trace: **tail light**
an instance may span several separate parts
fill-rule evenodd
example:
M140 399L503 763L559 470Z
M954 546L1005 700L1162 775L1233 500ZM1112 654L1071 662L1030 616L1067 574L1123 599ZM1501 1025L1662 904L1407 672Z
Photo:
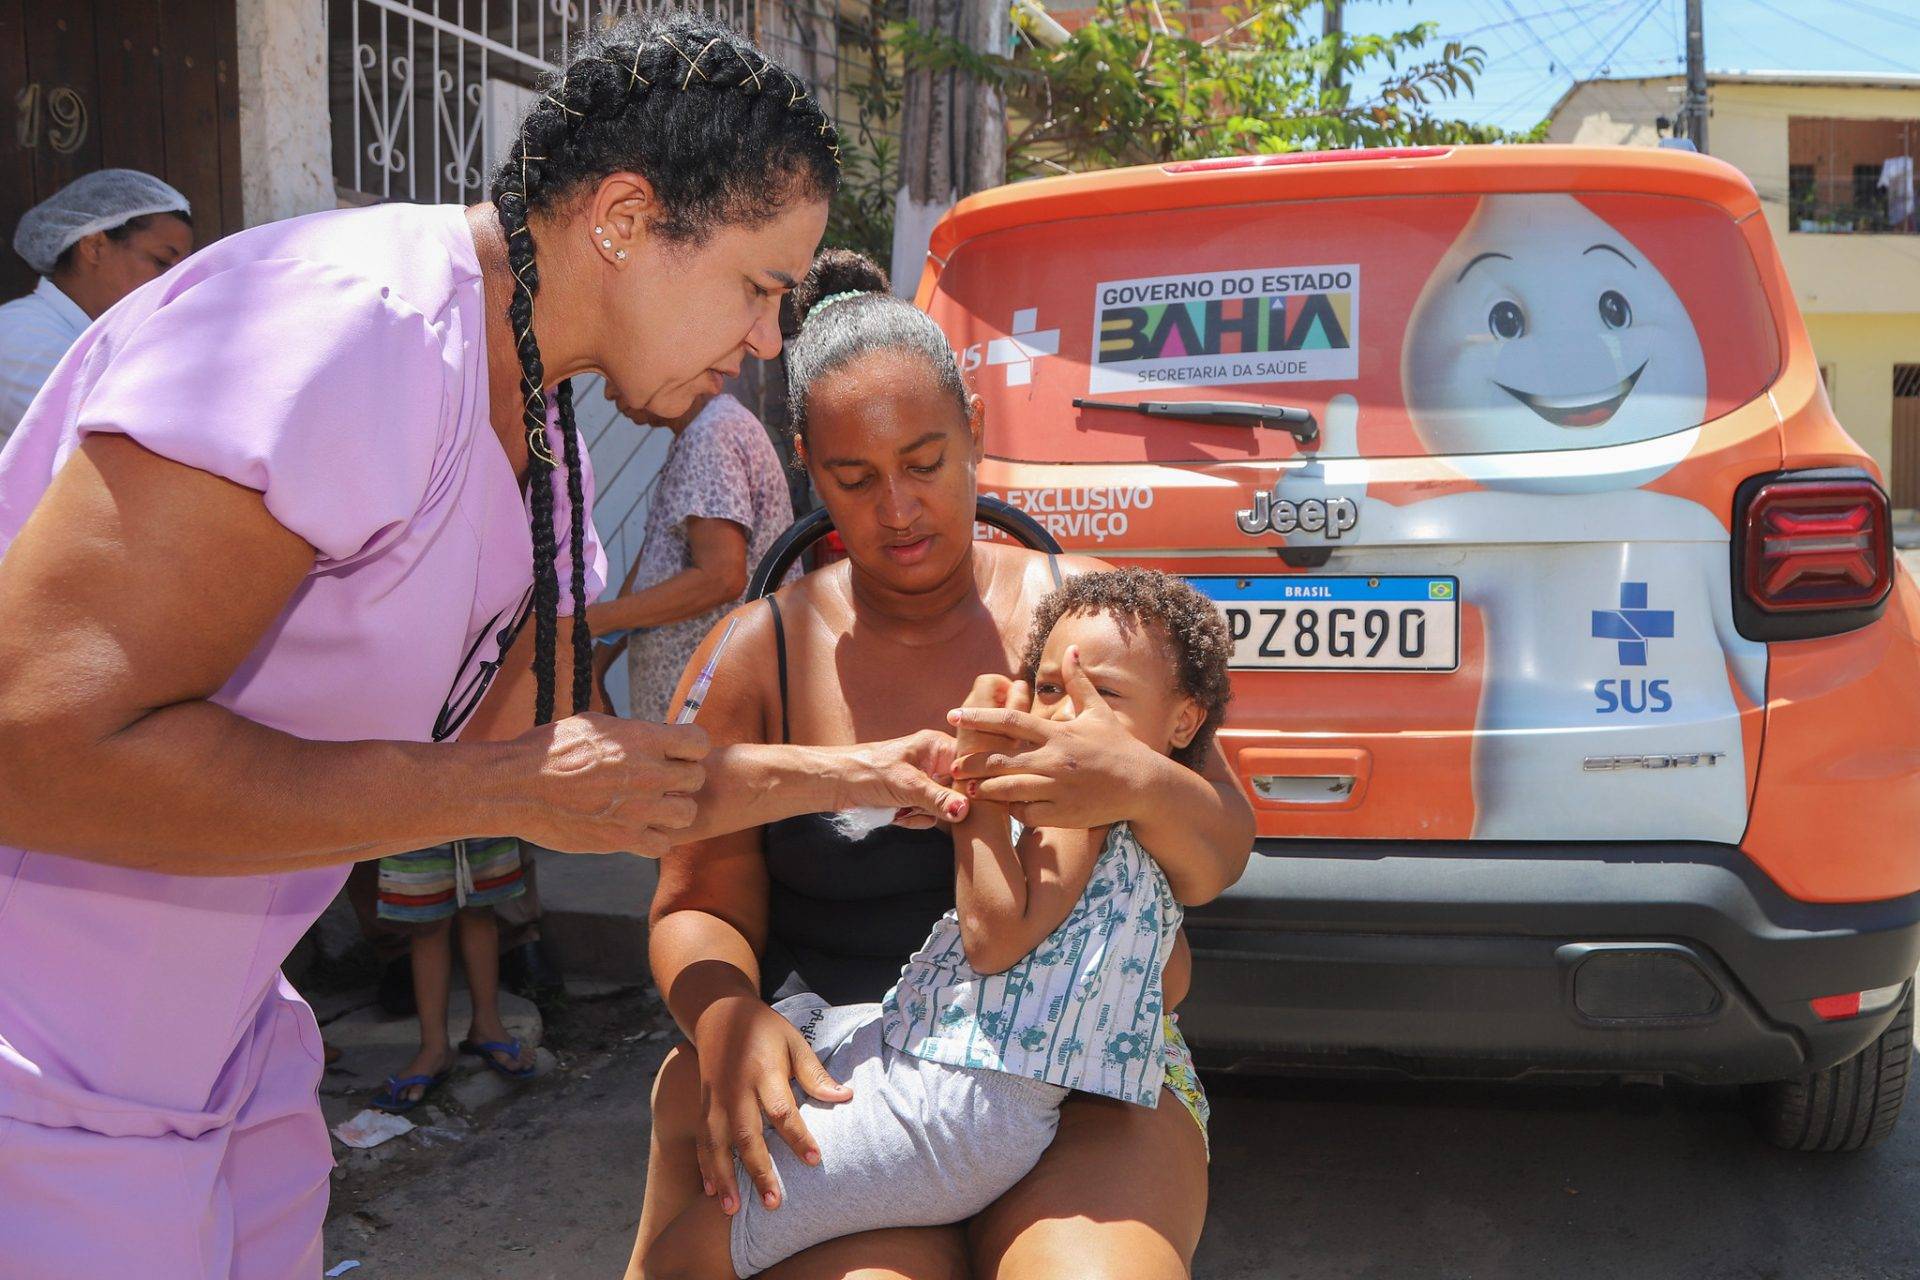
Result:
M1871 478L1859 473L1809 472L1760 477L1742 486L1736 558L1742 633L1757 639L1805 638L1853 629L1878 616L1891 586L1894 569L1890 504L1884 491Z

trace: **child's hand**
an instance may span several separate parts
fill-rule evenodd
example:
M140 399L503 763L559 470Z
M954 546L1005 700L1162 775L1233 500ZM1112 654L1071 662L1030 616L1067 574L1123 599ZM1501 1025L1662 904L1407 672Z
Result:
M1013 681L1003 675L985 674L977 678L962 708L970 709L1001 709L1025 713L1031 706L1031 687L1024 681ZM977 768L970 774L968 767L1004 745L1001 739L976 729L961 729L954 741L955 775L957 779L978 775Z
M971 758L956 747L955 778L970 781L955 784L971 798L1000 805L1027 827L1090 829L1137 816L1156 770L1169 764L1168 758L1129 733L1083 670L1076 647L1069 648L1062 666L1062 681L1075 715L1065 720L1032 714L1026 705L1001 709L964 707L949 715L957 733L985 740L991 749Z
M968 696L962 705L968 707L1002 707L1006 705L1008 695L1015 682L1005 676L988 672L977 677Z

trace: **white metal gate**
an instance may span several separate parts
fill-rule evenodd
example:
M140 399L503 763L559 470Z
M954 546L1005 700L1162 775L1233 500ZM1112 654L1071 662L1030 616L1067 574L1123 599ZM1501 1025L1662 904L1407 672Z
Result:
M335 181L347 199L470 202L483 198L488 169L504 153L533 86L585 32L623 15L675 7L697 9L741 31L806 81L836 118L846 112L842 35L847 26L870 21L871 0L655 0L329 0L330 90Z
M335 181L350 197L464 203L482 199L489 166L503 154L534 83L564 58L564 53L586 30L625 14L664 7L660 0L353 0L332 0L330 13ZM710 0L698 7L745 32L753 30L753 0Z

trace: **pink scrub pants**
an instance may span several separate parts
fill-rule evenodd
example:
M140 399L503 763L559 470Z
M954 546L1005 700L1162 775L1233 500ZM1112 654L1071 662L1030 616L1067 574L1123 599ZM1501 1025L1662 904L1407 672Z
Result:
M255 1047L266 1054L258 1082L229 1123L191 1139L180 1135L110 1137L79 1128L52 1127L0 1117L0 1274L8 1280L313 1280L322 1274L322 1236L333 1158L315 1094L322 1069L320 1045L300 1030L305 1011L284 1002Z

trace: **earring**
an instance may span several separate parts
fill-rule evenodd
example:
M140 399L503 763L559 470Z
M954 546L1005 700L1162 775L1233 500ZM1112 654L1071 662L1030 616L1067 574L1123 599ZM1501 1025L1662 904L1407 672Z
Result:
M603 235L604 231L603 227L596 225L593 229L593 234L597 236Z
M626 250L620 249L615 252L616 261L624 261L628 257Z
M612 244L611 240L607 238L603 238L601 241L603 248L612 248Z

